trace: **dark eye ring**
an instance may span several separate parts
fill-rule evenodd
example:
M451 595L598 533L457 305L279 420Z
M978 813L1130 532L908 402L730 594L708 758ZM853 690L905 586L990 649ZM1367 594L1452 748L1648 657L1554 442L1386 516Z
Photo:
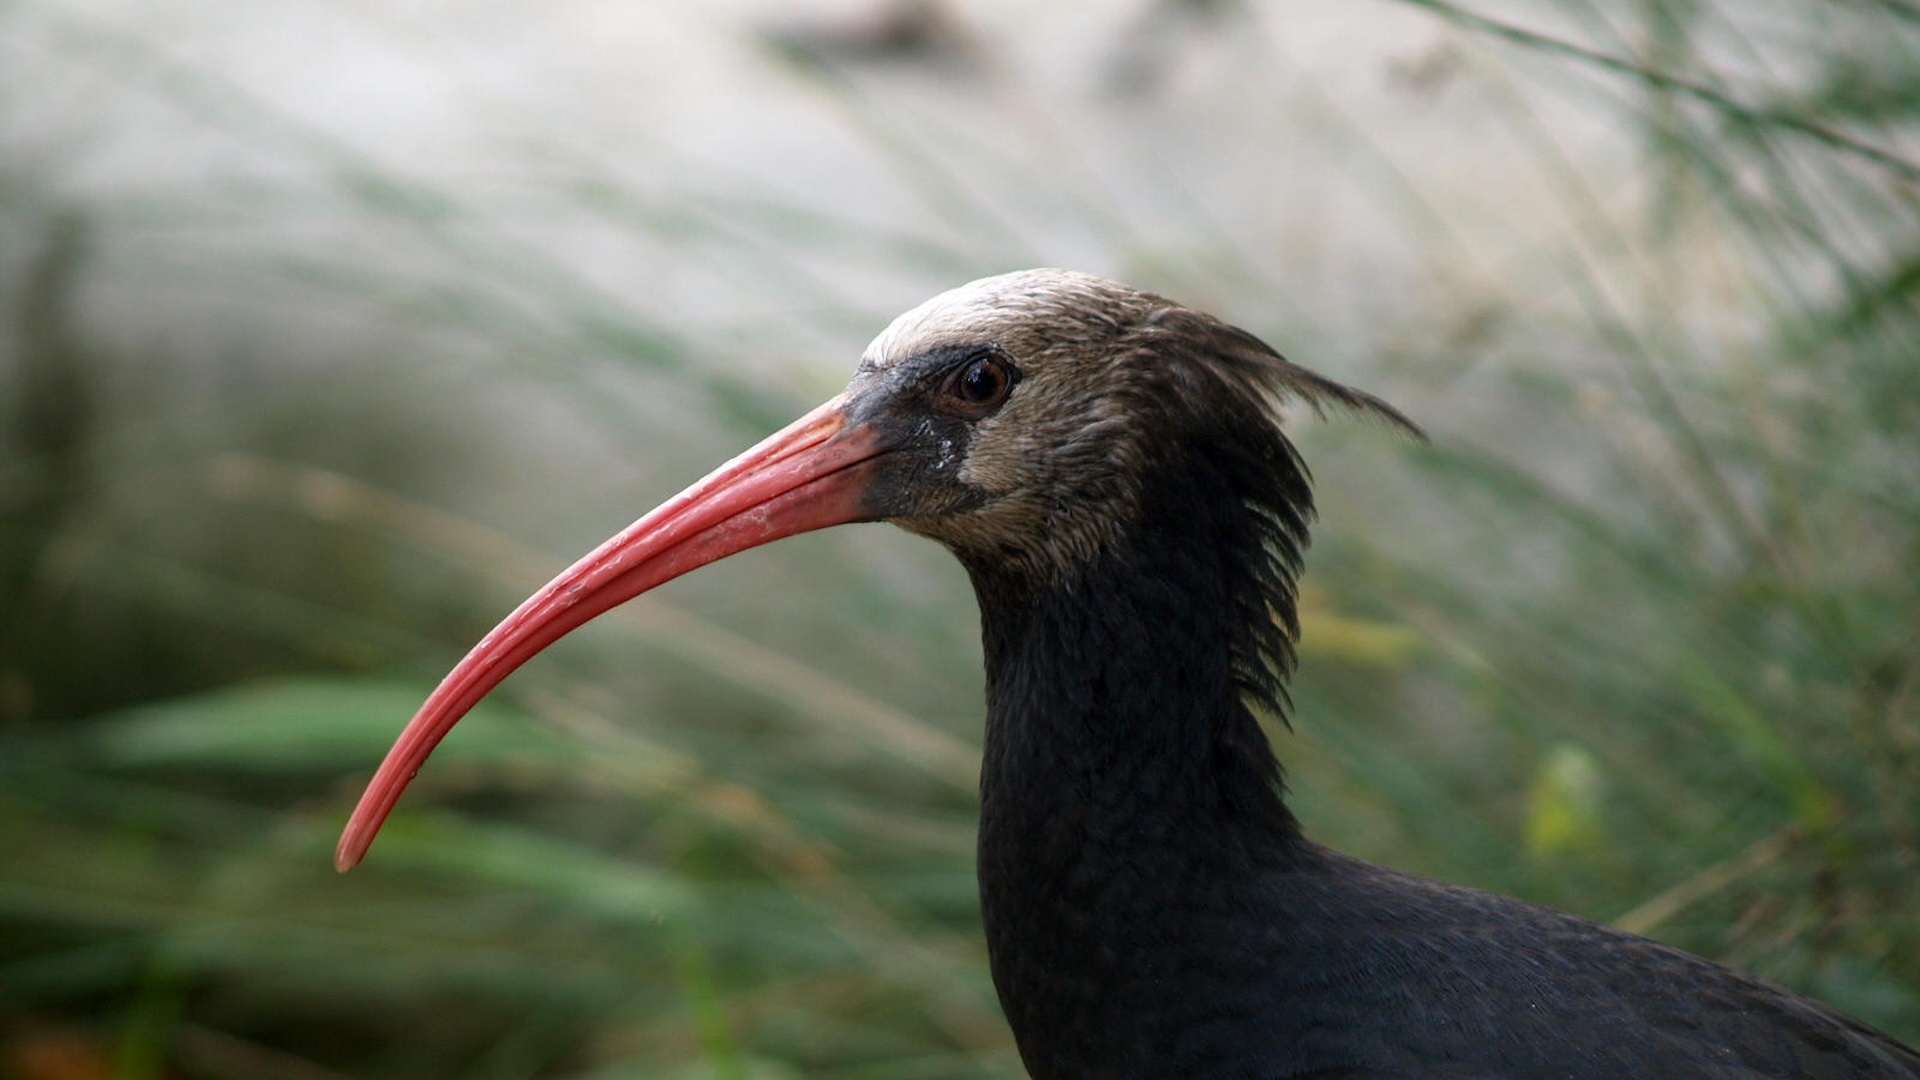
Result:
M947 396L963 413L983 417L1004 402L1018 379L1018 371L997 355L987 354L975 357L963 364L949 381L946 390Z

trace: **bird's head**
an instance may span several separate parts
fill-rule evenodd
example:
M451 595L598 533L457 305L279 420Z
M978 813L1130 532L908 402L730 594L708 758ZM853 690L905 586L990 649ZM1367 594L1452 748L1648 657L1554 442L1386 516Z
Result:
M1166 473L1190 480L1195 458L1291 453L1275 424L1276 406L1284 397L1369 410L1410 429L1413 425L1385 404L1287 362L1252 335L1160 297L1088 274L1043 268L985 278L942 294L900 316L868 347L842 406L850 426L870 431L885 453L871 464L861 499L868 519L888 520L945 544L964 560L1037 575L1065 576L1098 552L1141 511L1142 490Z
M358 862L414 772L459 718L521 663L588 620L682 573L750 547L838 523L885 520L939 540L972 568L1029 578L1070 576L1126 530L1151 492L1195 482L1300 529L1308 512L1303 471L1275 419L1283 398L1363 410L1417 433L1391 406L1287 362L1252 335L1170 301L1095 276L1060 270L1031 270L982 279L942 294L902 315L870 345L848 390L732 460L601 545L523 603L457 664L401 735L361 800L335 854L343 871Z

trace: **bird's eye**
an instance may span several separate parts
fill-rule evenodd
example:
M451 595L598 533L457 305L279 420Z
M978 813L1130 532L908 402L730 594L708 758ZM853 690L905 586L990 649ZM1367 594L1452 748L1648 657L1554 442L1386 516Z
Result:
M957 410L967 415L978 417L986 415L1004 402L1017 380L1018 371L998 356L986 355L971 359L958 369L946 387L946 397Z

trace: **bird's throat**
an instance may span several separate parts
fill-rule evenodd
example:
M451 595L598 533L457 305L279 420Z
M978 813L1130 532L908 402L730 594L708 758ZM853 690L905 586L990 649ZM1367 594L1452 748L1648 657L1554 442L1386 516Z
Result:
M1149 1050L1112 1039L1146 1008L1169 971L1194 965L1209 919L1237 919L1255 905L1248 891L1309 850L1282 799L1279 768L1235 671L1262 632L1239 624L1249 609L1226 592L1249 586L1192 546L1167 546L1168 537L1146 535L1096 561L1075 579L1038 588L976 572L989 679L978 867L985 925L996 988L1034 1076L1052 1075L1041 1049L1103 1039L1123 1059ZM1163 1037L1140 1026L1142 1040Z
M1298 837L1297 825L1282 799L1280 769L1253 709L1261 704L1239 672L1259 643L1243 640L1248 629L1235 624L1247 608L1223 594L1235 584L1189 550L1161 558L1164 548L1135 544L1088 567L1075 580L1040 589L975 577L982 610L988 705L982 778L982 858L1054 866L1090 861L1134 862L1157 845L1177 849L1191 836L1239 836L1251 850L1273 850Z
M980 598L988 699L978 869L985 926L996 987L1033 1076L1098 1075L1064 1068L1073 1048L1103 1045L1118 1076L1128 1074L1120 1062L1158 1060L1147 1043L1177 1034L1140 1021L1151 1012L1177 1026L1182 1012L1154 1003L1176 970L1184 982L1246 983L1237 929L1250 911L1270 910L1272 882L1315 858L1282 798L1281 772L1255 713L1280 711L1296 633L1295 580L1313 507L1305 470L1282 436L1249 423L1169 436L1158 444L1187 447L1141 481L1131 518L1110 530L1111 540L1066 573L1031 576L1038 559L962 556Z
M1146 843L1167 830L1243 834L1254 844L1285 841L1297 832L1281 798L1280 770L1255 711L1280 712L1296 629L1294 579L1309 508L1303 477L1282 514L1230 491L1208 491L1205 483L1168 483L1146 493L1145 513L1073 572L1039 579L1006 571L1008 560L967 561L981 607L988 708L982 787L987 828L983 845L1036 831L1076 842Z

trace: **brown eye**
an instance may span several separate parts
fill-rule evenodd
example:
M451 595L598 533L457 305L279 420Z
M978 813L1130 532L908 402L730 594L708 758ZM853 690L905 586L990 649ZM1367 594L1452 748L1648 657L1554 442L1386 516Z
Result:
M976 357L963 365L953 377L947 388L948 397L966 413L976 416L983 416L1001 404L1007 397L1016 381L1017 372L1006 362L995 356Z

